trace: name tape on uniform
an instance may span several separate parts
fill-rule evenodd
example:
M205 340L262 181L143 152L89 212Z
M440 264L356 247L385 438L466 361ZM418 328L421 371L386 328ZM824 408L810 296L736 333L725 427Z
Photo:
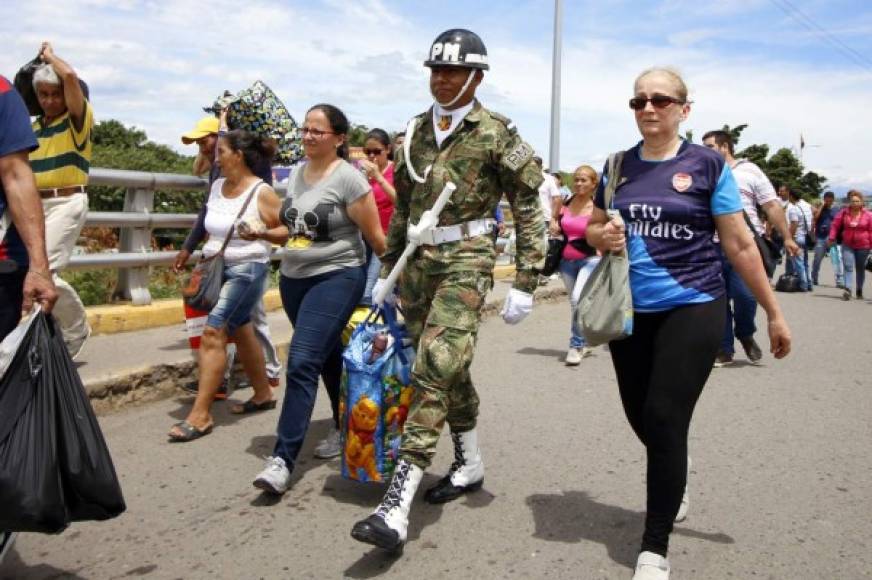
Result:
M532 157L534 152L531 146L522 141L513 151L505 155L503 162L509 168L514 171L516 171L527 163Z

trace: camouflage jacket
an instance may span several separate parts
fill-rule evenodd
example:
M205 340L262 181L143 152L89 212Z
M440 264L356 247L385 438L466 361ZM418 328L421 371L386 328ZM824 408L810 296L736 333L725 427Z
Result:
M489 111L477 102L453 133L444 140L441 147L437 146L432 123L432 109L417 116L417 124L410 143L410 155L416 173L423 177L427 166L433 165L423 185L410 178L402 150L398 151L394 175L397 199L388 234L383 273L387 273L405 248L407 226L418 222L423 212L431 208L446 182L454 182L457 188L439 216L439 226L446 226L486 218L492 218L502 195L506 195L511 205L516 235L516 288L528 292L535 290L537 277L532 267L541 265L544 254L544 221L537 190L543 179L540 165L534 161L532 147L523 141L507 118ZM427 271L435 274L462 271L492 271L496 256L493 238L486 234L469 239L433 246L420 246L411 259Z

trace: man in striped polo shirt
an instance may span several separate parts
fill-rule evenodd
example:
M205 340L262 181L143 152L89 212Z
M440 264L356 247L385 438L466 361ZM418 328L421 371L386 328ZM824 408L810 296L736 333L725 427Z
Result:
M93 113L72 67L56 55L49 42L42 44L40 55L45 64L34 72L33 85L43 114L33 122L32 127L39 146L29 156L43 205L46 227L46 248L53 277L59 295L54 312L63 332L63 337L71 356L76 357L90 334L84 307L74 289L56 274L69 263L72 252L86 219L88 204L86 189L92 152L91 132L93 124Z

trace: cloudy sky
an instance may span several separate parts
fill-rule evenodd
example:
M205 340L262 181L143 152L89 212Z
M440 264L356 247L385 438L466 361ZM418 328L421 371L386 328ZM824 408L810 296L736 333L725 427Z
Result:
M42 40L51 40L57 53L73 65L90 85L97 120L113 118L145 130L151 139L184 150L178 138L201 114L201 108L226 88L236 92L260 78L273 88L299 121L308 107L323 100L342 107L354 123L396 131L430 103L426 70L421 65L433 38L445 28L466 27L480 33L488 48L491 66L479 94L485 105L514 119L524 137L548 160L554 0L440 0L427 2L392 0L245 0L210 0L10 0L0 3L0 73L12 77L19 66L34 56ZM564 0L563 78L560 165L566 171L583 162L601 164L608 152L634 144L638 137L627 103L636 73L653 65L672 65L684 73L695 105L685 127L697 135L725 124L749 123L741 144L766 143L773 149L799 146L800 133L805 138L804 161L808 169L824 174L838 192L853 186L872 193L872 3L863 0Z

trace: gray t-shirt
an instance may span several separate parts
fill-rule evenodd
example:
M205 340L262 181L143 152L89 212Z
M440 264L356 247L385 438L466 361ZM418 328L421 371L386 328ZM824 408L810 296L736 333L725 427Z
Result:
M363 266L365 259L365 249L359 228L348 216L346 207L370 191L370 186L361 173L346 161L342 161L331 173L313 185L306 184L303 177L305 165L298 165L292 172L289 179L287 197L283 201L280 217L282 222L289 227L290 235L281 264L281 275L292 278L305 278L344 268Z

